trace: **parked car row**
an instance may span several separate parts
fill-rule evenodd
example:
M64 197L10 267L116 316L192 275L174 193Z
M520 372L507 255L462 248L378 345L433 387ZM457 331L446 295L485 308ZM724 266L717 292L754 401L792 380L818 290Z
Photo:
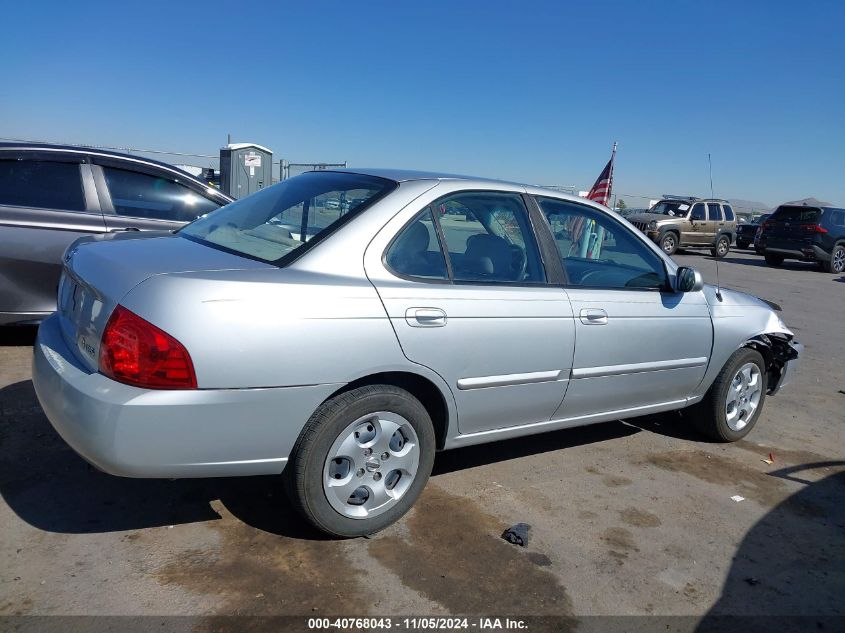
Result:
M38 321L56 309L56 290L62 266L62 255L70 244L80 237L128 231L171 231L230 202L231 198L181 170L157 161L107 151L41 144L1 143L0 148L0 325Z

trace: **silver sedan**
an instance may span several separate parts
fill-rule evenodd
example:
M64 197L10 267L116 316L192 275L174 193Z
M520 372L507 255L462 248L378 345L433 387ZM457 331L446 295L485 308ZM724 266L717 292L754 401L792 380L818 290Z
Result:
M46 414L67 443L98 468L115 475L164 478L281 474L294 506L317 528L336 536L366 535L393 523L411 507L428 479L436 451L576 426L689 407L700 430L718 442L744 437L759 420L765 399L788 382L802 347L769 304L748 294L704 285L696 270L679 267L624 219L590 201L535 187L449 175L379 170L307 172L203 216L173 236L74 245L65 255L57 313L42 322L35 350L33 381Z

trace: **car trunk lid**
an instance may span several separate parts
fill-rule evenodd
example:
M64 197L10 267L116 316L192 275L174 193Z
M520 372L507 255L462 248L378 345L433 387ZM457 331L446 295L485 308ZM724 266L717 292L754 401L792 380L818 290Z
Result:
M764 231L767 238L787 238L791 241L800 242L811 242L815 234L815 228L821 220L822 210L816 207L802 207L781 207L764 223Z
M132 288L154 275L183 272L274 268L273 266L208 247L178 236L171 236L97 243L91 242L78 243L67 251L58 290L58 309L61 331L66 342L83 364L92 371L98 368L99 348L103 330L114 308Z

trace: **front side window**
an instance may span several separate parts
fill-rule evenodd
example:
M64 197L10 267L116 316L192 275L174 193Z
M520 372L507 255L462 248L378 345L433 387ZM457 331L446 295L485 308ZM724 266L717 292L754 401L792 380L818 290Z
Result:
M86 210L80 172L79 163L32 160L0 160L0 204L5 205L75 211Z
M453 194L437 202L433 206L442 230L455 281L507 282L514 283L536 283L546 281L538 248L533 236L527 209L519 194L502 192L470 191Z
M111 197L115 213L122 216L181 222L189 222L200 216L217 209L221 205L208 199L170 178L116 168L103 166L103 172Z
M705 220L705 205L701 203L698 203L693 206L690 218L692 220L702 221Z
M350 173L324 172L308 172L259 191L219 209L181 229L179 234L201 242L253 258L274 263L304 246L310 240L323 238L351 218L397 187L395 182L377 177Z
M710 221L719 221L723 218L721 216L720 205L715 203L707 203L708 219Z
M548 198L539 198L538 203L550 226L569 284L575 286L605 288L635 288L658 289L666 287L666 274L662 259L645 245L626 228L596 210L571 202Z
M437 234L435 223L430 209L428 209L403 229L388 249L385 260L389 268L399 275L444 280L448 279L446 263Z

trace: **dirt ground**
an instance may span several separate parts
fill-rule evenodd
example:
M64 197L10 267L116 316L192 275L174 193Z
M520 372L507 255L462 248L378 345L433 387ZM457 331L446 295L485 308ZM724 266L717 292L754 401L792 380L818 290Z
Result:
M724 614L845 615L845 331L845 280L797 263L771 270L755 255L733 251L720 264L721 284L775 301L805 347L800 374L788 389L768 401L759 425L746 440L727 446L702 441L677 414L632 419L439 454L431 481L416 507L398 524L371 539L330 541L319 538L292 514L275 477L216 480L149 481L115 478L94 470L65 446L40 411L30 380L32 331L3 332L0 354L0 615L146 615L275 614L324 615L540 614L576 616L638 614L683 615ZM519 521L533 525L533 538L526 549L510 545L499 537L504 528ZM709 282L715 281L714 261L700 252L675 256L683 264L699 267Z

